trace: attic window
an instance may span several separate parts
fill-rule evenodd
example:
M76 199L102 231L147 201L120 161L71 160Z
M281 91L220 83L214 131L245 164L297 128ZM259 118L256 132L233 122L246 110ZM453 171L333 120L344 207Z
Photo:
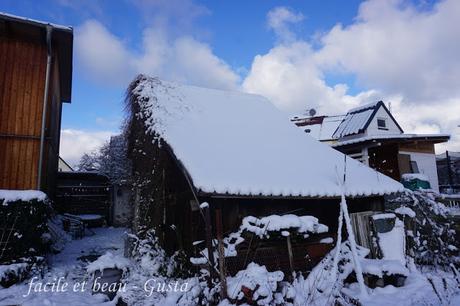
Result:
M379 118L378 117L377 122L378 129L387 130L388 128L387 129L386 119Z

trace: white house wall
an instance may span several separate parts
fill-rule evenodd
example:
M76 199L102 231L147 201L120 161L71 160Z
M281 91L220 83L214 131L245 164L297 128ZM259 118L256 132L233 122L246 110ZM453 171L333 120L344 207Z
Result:
M377 135L397 134L401 134L401 132L396 124L385 110L383 107L379 107L378 111L377 112L370 123L366 131L366 135L368 136ZM387 126L387 130L378 129L377 120L378 119L385 119L386 121Z
M401 154L406 154L410 155L411 161L416 161L418 166L419 172L427 176L429 180L431 186L434 191L439 191L439 187L437 171L435 154L414 152L400 151Z

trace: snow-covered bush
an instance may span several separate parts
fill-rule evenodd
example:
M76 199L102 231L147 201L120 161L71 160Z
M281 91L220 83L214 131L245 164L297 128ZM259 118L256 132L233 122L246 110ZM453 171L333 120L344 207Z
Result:
M23 280L27 270L27 264L25 263L14 263L12 264L4 265L0 265L0 285L4 287L8 287L17 282Z
M297 305L348 305L347 297L343 295L341 291L344 287L345 283L353 276L354 266L353 261L353 257L349 241L345 241L340 246L340 252L338 255L337 267L334 269L334 260L336 249L334 249L327 255L323 259L318 265L316 265L306 278L300 273L293 282L284 288L285 301ZM361 260L369 254L369 249L357 246L357 255Z
M154 229L140 230L137 234L128 234L128 239L131 240L131 247L129 252L132 262L128 272L123 277L122 281L131 289L121 295L122 300L130 305L142 305L146 304L151 305L157 304L159 300L163 300L167 305L185 305L189 306L200 305L209 305L216 295L216 288L207 288L204 275L192 275L192 270L188 263L188 257L182 252L177 252L169 257L160 245ZM180 288L185 286L186 290L172 290L169 286L171 284L175 287ZM151 288L152 292L147 291Z
M456 238L456 233L454 229L455 223L449 218L448 211L444 205L435 200L435 196L432 192L420 190L412 192L408 191L400 194L392 198L387 199L387 206L392 209L403 218L412 218L415 223L415 230L408 231L408 244L412 249L408 251L413 254L416 263L420 265L428 265L442 268L446 270L451 270L451 264L458 266L460 262L459 254L460 242Z
M50 248L50 241L47 237L48 231L47 222L50 216L51 206L45 194L39 191L4 190L0 190L0 219L2 223L0 236L2 237L2 248L0 251L0 263L10 263L20 258L34 256L42 255Z
M126 258L122 256L114 254L110 252L106 252L106 253L98 258L94 261L89 264L86 268L88 273L93 274L97 271L103 272L104 269L117 269L126 272L131 262Z
M254 234L261 238L268 238L272 235L287 235L296 234L301 235L305 238L309 237L310 234L315 233L324 233L328 231L328 227L320 223L318 219L312 216L307 215L305 216L299 216L291 214L285 215L272 215L260 218L252 216L248 216L243 219L240 229L240 233L246 231Z
M268 272L265 266L260 266L255 263L250 263L245 270L240 271L233 277L227 277L227 292L230 302L241 304L243 303L251 305L279 305L284 304L284 300L282 296L280 284L284 277L284 273L280 271Z
M34 275L41 275L43 272L46 266L45 258L40 256L33 256L29 257L25 257L18 260L11 261L9 264L4 264L0 265L0 287L4 287L6 288L12 285L22 281Z
M191 275L191 271L187 256L182 252L178 251L172 256L168 256L160 245L154 229L147 229L139 232L137 235L129 234L129 238L133 241L133 244L130 255L148 275L171 277L187 277Z
M246 240L258 239L263 240L273 239L273 240L281 238L284 239L288 236L304 239L308 238L310 235L315 234L327 233L328 229L326 225L319 223L318 219L312 216L307 215L303 216L299 216L291 214L285 215L271 215L263 217L248 216L244 217L238 231L230 233L223 239L225 257L232 257L237 256L237 246ZM204 264L208 262L207 256L208 252L206 248L199 251L200 257L194 257L190 259L193 264ZM217 240L213 239L214 252L214 256L216 268L218 259L217 250Z
M158 239L155 234L155 229L142 230L136 235L132 234L128 234L133 243L131 252L131 256L140 266L144 271L150 275L160 275L169 276L172 272L171 267L171 263L166 254L159 244Z

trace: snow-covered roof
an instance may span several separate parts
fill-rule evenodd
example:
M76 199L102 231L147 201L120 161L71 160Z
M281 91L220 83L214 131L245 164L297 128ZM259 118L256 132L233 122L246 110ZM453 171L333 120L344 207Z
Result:
M311 117L301 118L297 117L290 120L300 128L306 133L312 137L318 140L325 141L334 139L333 135L335 131L344 118L344 115L340 115L336 116L329 116L317 117L322 119L320 120L311 120Z
M177 159L181 161L191 178L195 187L201 192L223 194L265 196L338 197L341 193L341 188L338 183L338 177L342 171L344 162L343 154L308 136L293 124L263 96L180 85L140 75L138 84L132 92L140 106L141 113L136 116L145 120L147 132L160 137L168 143ZM346 194L350 196L360 196L379 195L403 190L402 184L348 157L347 162L347 173Z
M337 128L333 134L333 138L341 138L349 135L358 134L363 131L375 112L376 108L378 107L381 102L374 102L376 103L367 104L350 110Z
M381 101L374 101L376 102L372 102L358 106L349 110L348 113L355 113L365 111L369 109L375 109L379 104L384 103Z
M387 134L385 135L378 135L366 136L348 140L343 141L339 141L331 145L333 147L338 147L365 142L373 141L396 140L433 140L439 142L447 141L451 136L448 134Z

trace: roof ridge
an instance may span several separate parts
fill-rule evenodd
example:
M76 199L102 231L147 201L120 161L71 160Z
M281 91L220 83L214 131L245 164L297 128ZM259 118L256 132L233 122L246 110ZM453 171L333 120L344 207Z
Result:
M364 111L370 109L376 108L378 106L385 103L381 100L380 100L378 101L377 101L365 104L351 109L346 113L348 114L352 114Z

